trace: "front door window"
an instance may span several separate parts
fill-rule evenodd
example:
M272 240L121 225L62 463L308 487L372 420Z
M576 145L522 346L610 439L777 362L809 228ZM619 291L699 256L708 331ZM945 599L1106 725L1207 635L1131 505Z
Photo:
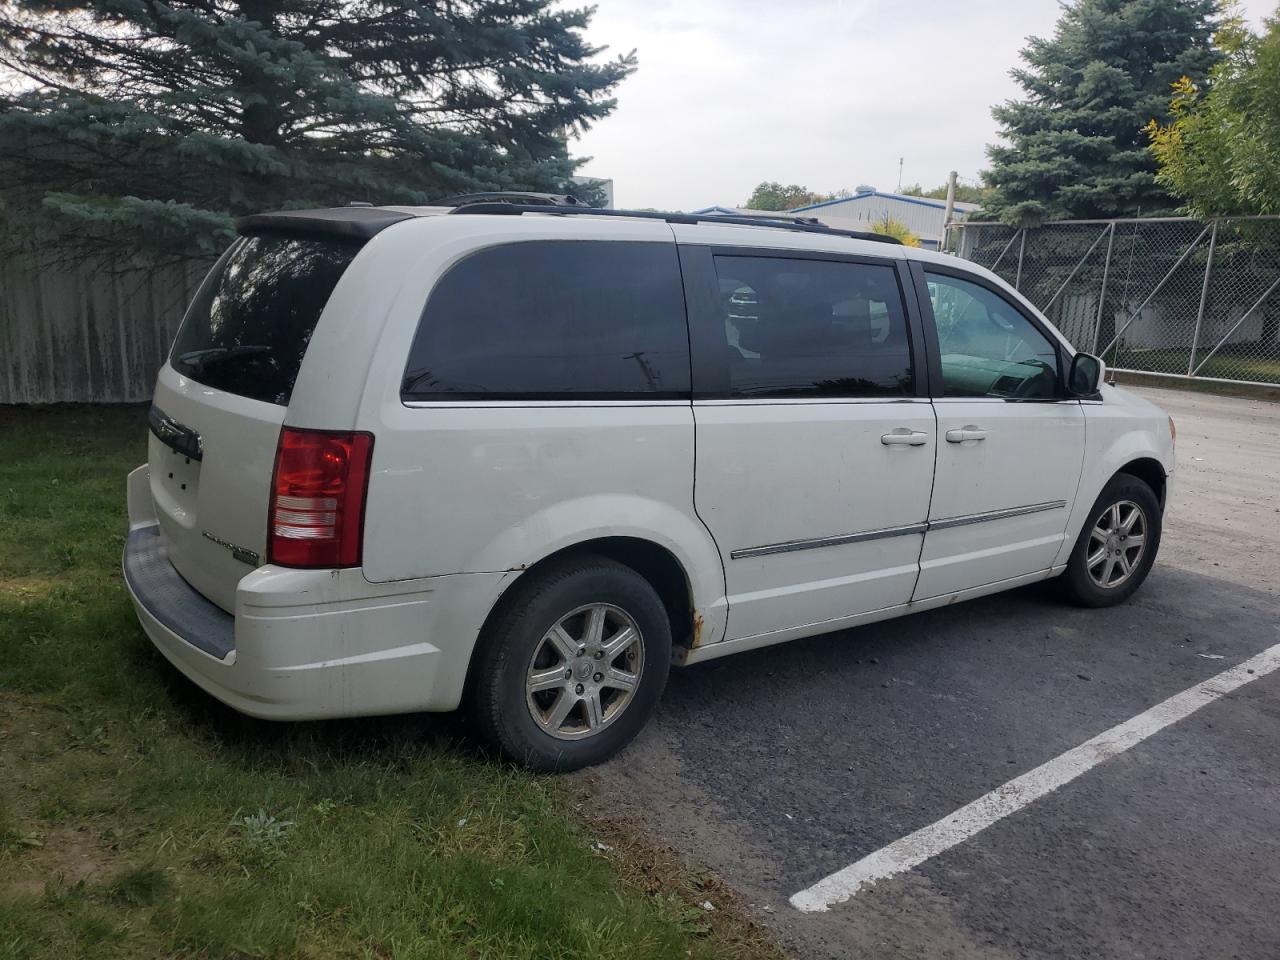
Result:
M925 273L938 334L945 397L992 397L1026 399L1051 399L1057 397L1059 376L1057 352L1048 338L1011 303L979 284L942 274Z

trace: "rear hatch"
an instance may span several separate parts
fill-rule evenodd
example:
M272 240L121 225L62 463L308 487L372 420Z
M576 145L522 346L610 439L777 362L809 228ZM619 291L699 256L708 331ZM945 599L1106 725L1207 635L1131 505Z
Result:
M227 611L234 612L236 584L266 559L268 513L277 444L293 387L317 321L336 284L363 244L363 239L261 232L238 239L206 278L184 318L168 362L159 377L150 417L149 460L152 497L173 566L193 587Z

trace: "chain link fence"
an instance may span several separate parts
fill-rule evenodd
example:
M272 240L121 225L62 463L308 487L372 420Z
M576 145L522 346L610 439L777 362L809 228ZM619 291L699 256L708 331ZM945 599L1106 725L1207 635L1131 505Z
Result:
M995 272L1023 293L1080 349L1100 355L1113 368L1177 376L1280 385L1280 216L1204 220L1161 218L1057 222L1023 230L996 223L957 223L949 226L948 249Z

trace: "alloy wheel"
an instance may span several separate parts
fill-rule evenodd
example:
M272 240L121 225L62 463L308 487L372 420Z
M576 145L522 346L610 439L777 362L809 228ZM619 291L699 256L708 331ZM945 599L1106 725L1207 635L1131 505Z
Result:
M541 638L529 663L526 680L526 700L531 716L543 731L558 739L575 740L593 736L614 722L632 702L644 667L644 641L636 621L620 607L599 603L579 607L562 616Z
M1113 589L1125 583L1139 566L1146 549L1147 520L1144 512L1138 504L1128 499L1113 504L1102 512L1091 531L1086 564L1090 577L1096 585L1105 589Z

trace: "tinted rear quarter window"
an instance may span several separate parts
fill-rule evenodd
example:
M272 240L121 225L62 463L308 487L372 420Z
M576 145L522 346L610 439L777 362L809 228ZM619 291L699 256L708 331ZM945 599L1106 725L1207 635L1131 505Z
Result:
M713 325L723 330L729 397L894 397L913 393L913 371L906 317L894 267L883 265L781 257L716 255L714 261L720 299L720 318Z
M468 400L676 399L689 397L690 377L685 309L675 244L659 242L534 241L481 249L453 266L430 293L409 355L402 384L402 398L409 401Z
M263 401L287 406L314 327L337 282L361 248L358 241L259 235L238 239L201 288L185 316L170 357L171 365L185 376L211 387Z

